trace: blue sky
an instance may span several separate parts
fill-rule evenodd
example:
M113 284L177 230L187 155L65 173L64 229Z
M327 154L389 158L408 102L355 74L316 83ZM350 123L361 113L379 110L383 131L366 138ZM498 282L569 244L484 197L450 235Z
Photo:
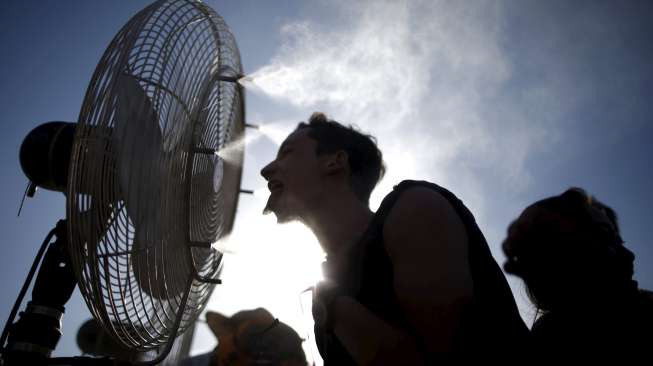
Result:
M374 207L394 183L406 178L430 180L442 184L460 196L474 212L499 264L503 262L499 247L507 226L529 202L581 185L618 212L626 245L636 253L636 278L642 287L653 288L653 260L651 214L653 177L649 161L653 154L653 104L649 101L653 92L653 4L645 1L409 1L370 1L350 2L344 1L207 1L230 25L240 46L245 72L254 75L257 84L248 88L247 120L286 131L318 109L377 136L388 163L388 174L371 199ZM76 121L88 82L102 53L119 28L148 2L144 1L89 2L8 1L0 3L0 108L3 120L0 167L4 183L0 226L4 236L4 255L0 256L3 294L0 298L0 314L7 315L42 238L66 211L63 195L39 190L35 198L27 201L20 219L15 216L27 182L18 163L18 149L25 134L40 123L53 120ZM296 227L278 228L260 214L266 197L242 197L225 270L225 285L217 289L207 308L228 313L262 304L306 335L305 315L298 304L299 292L314 279L320 255L312 236ZM243 187L259 189L265 185L257 173L276 151L275 138L255 136L246 151ZM78 295L69 303L58 355L78 354L73 338L79 324L90 315ZM510 280L525 319L533 318L519 281ZM214 347L207 330L198 327L195 352Z

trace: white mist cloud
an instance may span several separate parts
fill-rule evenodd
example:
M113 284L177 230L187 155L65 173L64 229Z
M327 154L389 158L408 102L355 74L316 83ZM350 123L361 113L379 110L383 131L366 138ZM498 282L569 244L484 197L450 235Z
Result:
M353 123L377 136L388 164L388 175L373 197L374 204L399 180L409 178L434 180L462 195L479 216L484 214L483 189L475 167L484 166L505 179L505 183L523 187L528 182L528 173L522 168L529 151L542 135L542 129L522 123L523 110L514 105L496 105L507 101L502 96L502 89L512 76L509 60L502 54L500 42L501 15L499 6L495 2L411 1L364 1L352 3L336 2L343 20L335 27L324 27L316 21L304 20L284 25L281 30L285 43L269 64L251 74L255 84L252 89L302 108L323 110L339 121Z

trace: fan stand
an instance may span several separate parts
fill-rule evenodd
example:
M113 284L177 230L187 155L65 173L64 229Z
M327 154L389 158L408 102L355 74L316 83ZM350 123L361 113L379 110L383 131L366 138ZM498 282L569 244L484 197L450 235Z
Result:
M2 350L5 366L31 364L43 364L47 359L56 346L61 335L61 320L65 309L64 305L68 302L77 283L75 278L67 248L67 222L61 219L46 237L36 257L7 322L0 343L3 347L6 339L8 339L7 346ZM41 263L35 280L31 298L25 311L20 313L20 318L16 323L12 323L39 264ZM57 240L50 243L55 235Z
M194 279L208 280L196 274L189 277L180 308L175 320L174 331L171 335L171 339L156 357L150 361L121 360L111 357L49 357L61 337L61 320L65 309L64 305L68 302L77 284L67 247L67 220L60 220L45 238L13 308L0 340L2 347L8 338L7 346L1 349L3 366L30 365L92 365L96 366L137 365L154 365L163 361L171 350L182 318L192 283ZM20 313L20 319L12 324L14 318L40 262L32 293L32 298L25 311ZM51 242L55 235L57 240ZM214 279L216 284L220 280Z

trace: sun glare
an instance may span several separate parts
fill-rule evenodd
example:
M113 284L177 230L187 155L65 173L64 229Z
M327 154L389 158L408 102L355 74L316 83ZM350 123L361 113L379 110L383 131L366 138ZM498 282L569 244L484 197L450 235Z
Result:
M303 327L300 311L299 299L302 291L313 285L322 278L321 263L324 259L324 254L313 234L301 224L296 223L277 225L273 215L264 216L259 215L240 219L248 222L239 224L240 229L234 232L230 237L215 244L215 248L225 253L224 268L221 277L223 284L216 287L216 295L212 297L209 309L214 308L227 309L232 312L243 309L261 307L266 307L277 316L292 324Z
M207 306L207 311L216 311L229 315L244 309L266 308L275 316L292 327L305 339L312 339L311 294L304 291L322 278L321 263L324 259L324 254L315 237L304 225L297 223L278 225L274 215L240 215L240 220L231 235L214 244L213 247L224 253L224 267L220 277L223 283L217 286ZM215 346L215 338L196 339L197 349L208 350ZM317 351L310 348L312 343L308 341L304 345L308 358L313 359Z

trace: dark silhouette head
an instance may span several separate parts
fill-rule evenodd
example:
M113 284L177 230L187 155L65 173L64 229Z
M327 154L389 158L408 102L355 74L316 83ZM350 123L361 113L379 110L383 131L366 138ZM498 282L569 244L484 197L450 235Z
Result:
M229 317L219 313L209 311L206 315L207 322L211 330L218 339L218 345L213 354L213 365L249 366L258 365L283 366L307 366L306 357L302 347L303 341L291 327L275 318L269 311L263 308L248 310L242 310Z
M503 244L503 250L507 258L504 268L506 272L519 276L524 280L531 300L541 311L549 311L554 309L590 303L602 299L632 283L634 255L624 247L620 234L616 213L609 207L591 197L582 189L572 188L562 194L539 201L525 209L518 219L511 224L508 230L508 236Z
M345 126L333 120L329 120L324 113L316 112L311 115L308 123L302 122L297 126L297 130L304 129L309 129L308 135L317 141L316 155L331 154L341 150L347 153L350 177L350 184L353 191L360 200L367 204L372 191L385 172L385 168L382 157L382 153L376 145L376 140L373 136L362 133L352 126Z
M346 127L337 122L330 120L322 113L314 113L307 123L301 122L294 131L282 143L275 158L261 170L261 174L266 180L271 193L263 213L274 212L279 223L297 220L305 223L312 220L324 205L334 201L352 199L354 204L359 201L367 207L371 192L383 175L384 169L381 151L377 148L374 138L364 134L351 127Z

